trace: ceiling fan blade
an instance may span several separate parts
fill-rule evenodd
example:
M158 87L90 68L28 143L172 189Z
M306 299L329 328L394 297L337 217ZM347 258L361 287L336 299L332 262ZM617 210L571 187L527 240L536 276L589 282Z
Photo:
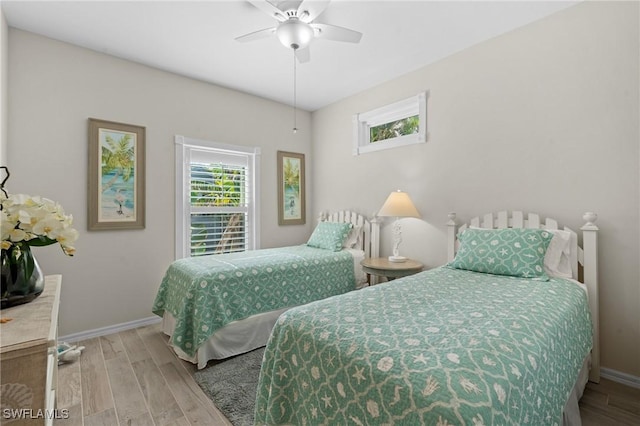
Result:
M327 7L331 0L303 0L298 9L298 15L299 19L307 23L311 22L319 16Z
M268 37L275 35L276 27L270 28L264 29L246 34L235 38L236 41L243 42L247 42Z
M325 38L330 40L354 43L359 43L362 37L362 33L356 31L341 27L333 25L320 23L312 23L311 25L316 31L316 37L321 38Z
M311 48L308 47L301 49L296 49L295 51L295 55L297 59L300 63L305 63L310 61L310 49Z
M287 21L286 15L278 8L266 0L248 0L252 5L264 12L268 15L276 19L281 22Z

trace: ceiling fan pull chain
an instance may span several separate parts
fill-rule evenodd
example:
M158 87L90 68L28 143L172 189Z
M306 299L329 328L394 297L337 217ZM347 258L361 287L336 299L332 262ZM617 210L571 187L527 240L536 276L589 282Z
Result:
M296 82L297 69L296 58L296 50L294 47L293 52L294 77L293 80L293 108L294 120L293 133L297 133L297 110L296 97L297 99Z

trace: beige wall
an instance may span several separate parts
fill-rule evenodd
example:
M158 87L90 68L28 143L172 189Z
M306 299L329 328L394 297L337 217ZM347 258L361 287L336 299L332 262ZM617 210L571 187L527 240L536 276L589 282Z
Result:
M8 46L8 26L2 9L0 6L0 165L6 166L7 154L8 122L8 110L7 106L8 102Z
M63 335L148 317L155 292L166 267L173 258L174 134L262 148L262 247L302 243L310 233L314 214L321 209L354 208L368 214L377 211L390 191L399 188L409 191L422 215L422 220L404 219L402 252L433 267L446 261L445 226L447 212L456 211L462 220L487 211L523 209L549 215L576 229L582 225L581 214L589 209L599 213L600 249L602 365L640 377L640 162L638 109L638 3L589 2L569 9L314 113L301 115L302 132L290 134L290 112L287 106L181 77L13 29L7 30L4 18L0 17L2 128L2 162L11 165L10 191L45 195L60 202L74 217L81 234L76 258L65 258L56 247L37 249L36 253L46 273L64 273L61 327ZM147 227L144 231L86 232L87 117L118 121L147 126ZM430 89L428 144L352 157L352 115L401 99ZM308 226L278 228L275 199L275 151L279 149L307 153ZM383 255L391 253L390 225L386 221L383 230Z
M276 150L285 150L310 154L310 114L301 111L299 115L299 133L291 133L291 109L287 106L216 86L185 78L11 28L9 32L10 124L8 154L11 167L10 191L42 195L60 202L66 211L73 214L80 237L75 258L66 258L57 247L36 248L36 255L46 274L63 273L63 284L60 323L61 336L149 317L154 297L165 270L174 257L174 134L226 143L261 147L261 242L263 247L297 244L305 241L312 230L313 214L306 226L277 227ZM89 117L146 126L147 169L146 178L146 230L88 232L86 216L87 196L87 121Z
M640 377L640 279L639 262L640 183L639 168L639 3L586 2L507 34L488 41L443 60L313 113L312 153L314 162L312 201L313 210L352 207L369 214L380 208L390 191L400 188L409 192L423 218L403 220L403 240L400 251L433 267L446 262L446 214L454 210L462 221L478 214L502 210L524 210L550 216L577 230L583 223L582 214L588 210L599 213L602 366ZM424 90L431 90L428 103L429 143L356 156L352 156L352 116L410 96ZM391 221L384 222L382 232L383 256L391 252Z

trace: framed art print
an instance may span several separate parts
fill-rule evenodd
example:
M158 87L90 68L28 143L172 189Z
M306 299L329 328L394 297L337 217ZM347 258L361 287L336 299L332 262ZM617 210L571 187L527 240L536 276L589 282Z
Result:
M277 151L277 158L278 188L278 225L296 225L305 224L306 220L305 207L306 203L305 198L305 158L304 154L281 151Z
M145 127L89 118L88 208L88 230L142 229L145 227Z

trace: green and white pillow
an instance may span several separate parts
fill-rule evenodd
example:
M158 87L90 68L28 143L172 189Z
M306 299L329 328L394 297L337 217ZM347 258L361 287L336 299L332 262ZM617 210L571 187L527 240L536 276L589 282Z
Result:
M350 223L326 222L320 222L315 229L307 243L307 246L325 249L333 251L340 251L347 236L351 230L352 224Z
M507 228L509 229L467 229L458 236L460 246L455 259L447 265L453 268L485 273L537 279L537 280L548 281L549 277L545 274L543 265L546 251L550 242L553 237L553 233L540 229Z

